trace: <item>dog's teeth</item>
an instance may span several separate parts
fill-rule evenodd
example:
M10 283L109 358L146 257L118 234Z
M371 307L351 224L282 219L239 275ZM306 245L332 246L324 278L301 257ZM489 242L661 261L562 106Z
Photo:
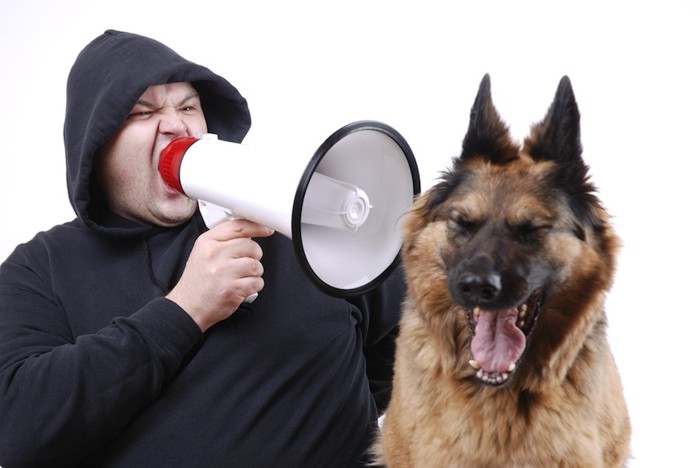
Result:
M479 316L481 311L480 312L480 308L478 306L474 308L473 313L474 317L478 319Z
M475 360L469 360L469 365L475 369L479 370L481 368L479 362Z
M484 373L483 369L479 369L476 374L478 378L482 378L484 377Z
M524 318L526 316L527 310L527 304L522 304L519 308L519 316L520 318Z
M507 379L509 376L509 374L507 373L502 373L500 376L502 381Z
M525 322L524 320L520 320L518 323L518 327L521 328L523 328L525 326Z
M516 365L514 361L513 364L512 362L508 369L508 372L512 372L514 369L515 371Z

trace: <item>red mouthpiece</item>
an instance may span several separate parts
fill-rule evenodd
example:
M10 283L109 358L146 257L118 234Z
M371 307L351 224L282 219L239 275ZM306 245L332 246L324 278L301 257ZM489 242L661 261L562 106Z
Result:
M185 194L180 181L180 168L183 157L187 150L198 139L194 137L182 137L172 141L162 150L159 161L159 171L166 184Z

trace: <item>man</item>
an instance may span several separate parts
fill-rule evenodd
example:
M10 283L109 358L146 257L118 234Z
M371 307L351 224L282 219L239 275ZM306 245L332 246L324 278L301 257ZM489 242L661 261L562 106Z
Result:
M241 142L251 123L246 101L230 83L206 68L186 60L161 43L139 35L109 30L86 46L77 59L68 78L65 138L68 190L77 219L55 227L18 247L0 267L0 465L4 467L117 466L129 467L314 466L340 467L361 465L376 426L377 415L387 404L392 371L395 332L404 286L398 271L371 294L347 301L317 291L296 263L290 241L265 227L241 219L207 230L194 202L166 186L156 170L160 152L174 138L211 132L228 141ZM243 302L247 295L263 291L253 304Z

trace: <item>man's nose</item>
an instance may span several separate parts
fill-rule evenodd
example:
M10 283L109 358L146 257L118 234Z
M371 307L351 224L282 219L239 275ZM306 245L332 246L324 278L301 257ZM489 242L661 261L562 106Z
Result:
M182 116L176 111L170 111L168 112L164 112L161 118L159 126L159 131L164 134L172 134L178 136L183 136L187 135L187 126Z

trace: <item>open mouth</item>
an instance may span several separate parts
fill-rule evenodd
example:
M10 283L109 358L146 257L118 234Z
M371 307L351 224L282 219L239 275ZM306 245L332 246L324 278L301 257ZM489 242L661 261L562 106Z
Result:
M531 332L539 316L543 294L542 289L537 289L524 302L515 307L505 309L489 310L479 306L465 309L466 318L472 333L471 348L472 359L468 362L476 371L476 376L481 382L493 386L499 386L505 384L515 372L519 365L527 344L527 338Z

